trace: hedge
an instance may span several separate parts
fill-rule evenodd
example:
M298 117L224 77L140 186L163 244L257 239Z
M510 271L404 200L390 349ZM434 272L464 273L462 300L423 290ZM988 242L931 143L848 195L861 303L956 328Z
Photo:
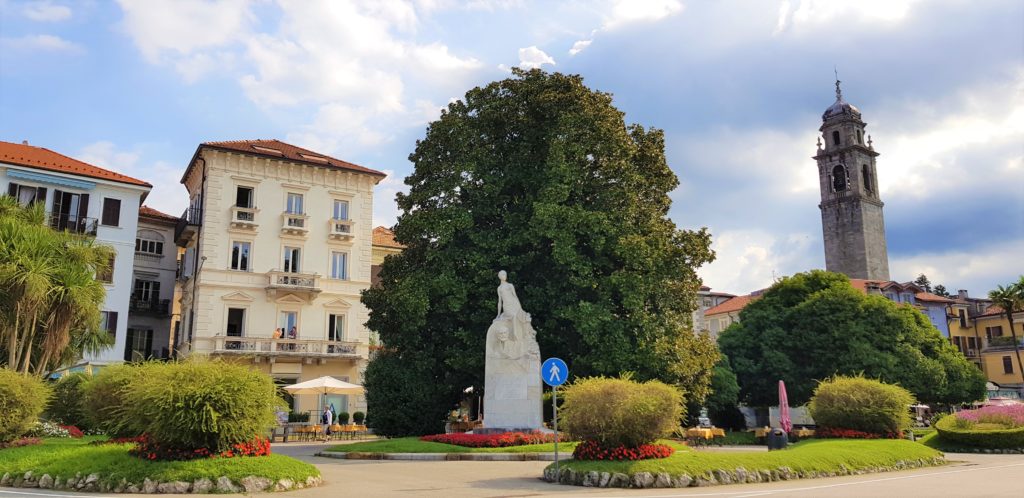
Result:
M15 440L28 432L37 421L45 406L51 394L49 387L36 377L24 376L7 368L0 368L0 444Z
M849 429L877 434L898 433L912 425L907 407L915 403L914 395L901 387L858 376L852 377L838 375L819 383L809 404L810 415L819 426L837 429Z
M934 426L942 440L970 447L998 449L1015 448L1024 448L1024 428L980 430L976 428L957 428L956 416L947 416L938 421Z
M642 383L626 378L608 378L595 377L578 379L564 390L564 404L560 411L560 421L565 431L575 439L595 442L606 450L621 446L636 448L672 433L678 426L683 412L682 395L675 387L654 380Z

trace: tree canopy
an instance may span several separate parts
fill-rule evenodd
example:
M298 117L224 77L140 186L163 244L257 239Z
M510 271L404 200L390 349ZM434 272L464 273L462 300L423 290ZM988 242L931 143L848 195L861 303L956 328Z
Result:
M100 310L105 298L104 286L95 279L96 271L106 269L113 249L95 243L92 238L52 229L44 223L45 214L41 205L22 208L13 197L0 196L0 365L27 374L43 375L79 359L83 351L97 351L113 342L106 332L99 330Z
M363 301L371 311L367 327L378 332L384 346L381 359L371 361L365 378L370 415L382 411L406 411L430 422L427 428L401 420L381 429L386 435L438 430L445 414L471 385L479 394L483 386L485 333L496 311L497 271L505 269L525 309L532 314L542 357L558 356L567 361L574 376L615 375L629 370L637 380L658 379L682 387L690 397L704 398L717 354L712 340L692 333L690 319L699 283L695 269L713 259L708 232L679 230L667 216L671 192L679 182L665 161L663 132L625 123L610 94L589 90L579 76L516 70L513 77L470 90L463 99L449 104L410 155L415 171L405 179L410 191L396 198L402 213L394 230L396 239L407 246L403 253L387 257L380 271L380 286L364 292ZM399 366L418 370L404 376L385 371ZM411 375L423 381L404 382Z
M791 404L803 404L809 400L817 382L835 375L862 375L903 386L923 402L960 403L982 399L985 391L985 376L944 338L922 313L910 306L898 304L878 295L867 295L854 289L845 275L817 270L782 279L740 312L740 319L719 336L719 346L728 357L741 385L741 397L750 404L761 406L777 404L777 382L784 379Z

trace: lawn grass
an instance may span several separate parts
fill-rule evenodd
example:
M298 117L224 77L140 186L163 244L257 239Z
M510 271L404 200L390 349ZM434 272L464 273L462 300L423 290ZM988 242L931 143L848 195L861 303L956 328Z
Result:
M933 431L918 439L918 443L933 449L947 453L976 453L980 451L979 448L959 444L942 439L937 431Z
M695 451L677 452L669 458L624 462L567 460L561 463L562 467L582 472L592 471L612 473L616 472L630 475L638 472L667 473L671 475L687 474L691 476L703 475L713 470L722 469L730 470L742 467L748 470L774 470L785 466L797 472L827 472L838 471L841 465L851 470L891 466L901 460L931 459L942 456L940 452L917 443L906 440L853 440L827 439L823 440L808 440L793 445L787 450L767 452L736 453Z
M285 478L301 483L311 476L320 476L319 471L311 465L287 456L274 454L262 457L247 457L185 461L149 462L128 454L131 444L90 445L89 442L104 437L85 437L80 439L62 438L47 438L39 445L0 450L0 476L8 472L15 475L31 471L37 476L48 474L52 477L73 477L77 472L84 476L93 473L99 474L101 483L117 484L122 478L132 483L140 484L147 478L158 482L181 481L192 482L203 477L215 482L219 477L226 476L236 483L246 476L266 477L275 481Z
M347 453L352 452L383 453L545 453L554 451L554 444L550 443L493 448L474 448L442 443L421 441L418 437L399 438L339 445L327 448L326 451ZM559 442L559 452L571 453L576 446L577 442Z

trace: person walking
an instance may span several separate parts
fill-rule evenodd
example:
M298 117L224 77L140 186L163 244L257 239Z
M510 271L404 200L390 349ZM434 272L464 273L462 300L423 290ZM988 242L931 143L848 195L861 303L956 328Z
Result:
M333 423L333 414L331 410L329 405L324 405L324 410L321 416L321 423L323 427L323 431L324 437L323 441L326 442L329 440L330 434L330 428Z

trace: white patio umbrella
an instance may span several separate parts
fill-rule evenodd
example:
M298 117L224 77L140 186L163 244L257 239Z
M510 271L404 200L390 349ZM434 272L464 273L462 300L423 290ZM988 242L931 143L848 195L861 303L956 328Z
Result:
M285 390L292 394L361 394L365 392L363 386L358 385L345 382L329 376L326 376L284 387Z

